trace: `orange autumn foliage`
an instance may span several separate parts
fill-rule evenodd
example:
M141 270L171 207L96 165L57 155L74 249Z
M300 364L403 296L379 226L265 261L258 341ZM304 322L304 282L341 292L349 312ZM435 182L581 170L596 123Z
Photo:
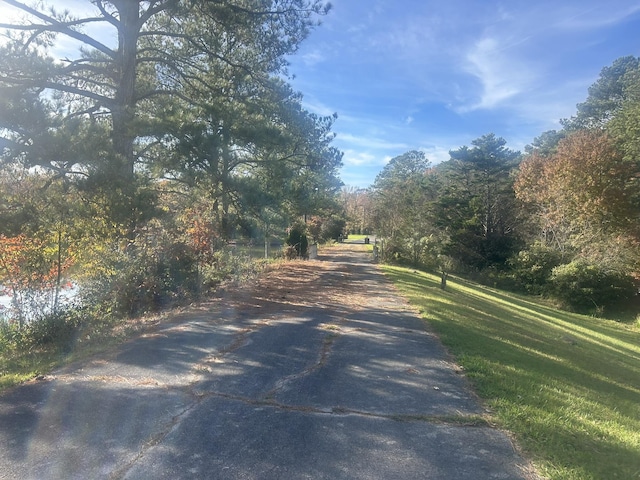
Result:
M569 136L560 142L556 153L548 156L533 153L521 163L519 173L514 186L517 198L524 202L538 219L542 231L557 242L565 242L568 238L588 232L608 234L627 231L634 219L634 205L630 202L629 187L631 181L637 173L634 165L625 161L611 138L601 131L582 130Z
M39 239L20 234L12 237L0 235L0 283L3 287L2 293L13 295L24 290L43 290L55 288L60 278L60 274L67 270L71 264L71 258L59 260L53 251L47 248L46 243Z

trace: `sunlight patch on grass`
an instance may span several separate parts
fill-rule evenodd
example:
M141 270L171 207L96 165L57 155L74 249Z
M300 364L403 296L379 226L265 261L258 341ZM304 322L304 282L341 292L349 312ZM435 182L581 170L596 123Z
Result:
M23 354L16 354L10 351L0 352L0 392L7 389L30 380L41 374L47 373L56 366L60 364L62 356L55 352L27 352Z
M401 268L384 266L385 272L420 311L464 369L473 386L492 411L498 424L514 433L525 450L535 461L543 475L555 480L640 479L640 333L637 328L611 321L560 311L526 297L503 292L449 276L446 291L440 290L440 277Z

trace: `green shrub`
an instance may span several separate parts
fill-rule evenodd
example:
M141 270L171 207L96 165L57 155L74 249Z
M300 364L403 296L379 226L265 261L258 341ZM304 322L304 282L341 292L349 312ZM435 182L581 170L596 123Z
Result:
M390 263L405 264L409 265L411 261L411 255L407 248L407 243L402 237L396 236L391 236L384 239L381 245L381 250L382 260Z
M82 323L82 317L79 310L73 307L58 312L45 315L22 324L15 321L0 321L0 347L8 350L27 351L36 349L47 348L64 351L68 350L73 344Z
M534 244L527 249L520 252L509 260L508 264L511 269L511 274L517 285L528 292L534 294L539 294L544 292L553 270L557 266L561 265L562 261L561 253L556 250L538 242Z
M298 257L305 258L308 256L308 241L304 225L295 225L291 227L291 228L288 236L286 240L286 244L294 248L296 252Z
M66 310L45 316L46 317L30 322L25 328L25 336L31 346L35 348L51 346L61 350L67 350L73 345L79 329L82 323L81 318L76 310L71 308Z
M602 309L626 302L635 296L637 291L633 278L626 274L606 269L604 266L592 264L582 260L575 260L570 263L555 267L552 271L547 291L554 297L562 302L571 309L582 312Z
M21 348L23 343L24 333L20 325L17 321L8 321L4 319L0 321L0 351L5 351L12 350L15 348Z
M320 241L325 242L331 240L339 240L340 236L342 235L346 225L346 221L342 218L336 216L332 216L322 223L321 231L319 238Z
M198 279L198 267L195 255L187 245L177 242L162 246L134 245L126 251L115 254L109 259L113 266L108 269L99 270L93 277L82 282L81 294L84 305L101 305L103 311L121 315L134 316L144 312L157 311L170 305L186 301L196 296L199 290Z

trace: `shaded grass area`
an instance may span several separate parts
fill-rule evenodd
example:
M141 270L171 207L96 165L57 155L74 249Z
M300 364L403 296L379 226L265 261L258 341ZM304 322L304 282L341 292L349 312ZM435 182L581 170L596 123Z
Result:
M640 332L637 326L560 311L529 298L507 293L455 278L449 278L446 291L440 290L440 277L397 267L384 266L384 271L422 313L463 368L476 390L491 410L497 423L514 434L525 451L537 465L541 474L553 480L640 479Z
M42 372L50 371L61 363L60 357L53 352L41 352L36 355L11 355L10 352L0 352L0 393L4 390L34 378Z
M142 332L159 321L161 317L156 315L131 319L115 318L108 321L95 319L87 324L79 327L74 331L53 341L37 345L25 342L8 342L6 336L0 335L0 393L4 390L49 373L56 368L107 350Z

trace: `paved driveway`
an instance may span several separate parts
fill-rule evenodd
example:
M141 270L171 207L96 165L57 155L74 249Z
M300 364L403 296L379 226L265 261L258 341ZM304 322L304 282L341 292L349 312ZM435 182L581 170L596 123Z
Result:
M164 322L157 329L85 364L67 367L42 380L21 386L0 396L0 478L19 479L388 479L532 479L527 463L517 453L507 435L482 423L483 409L436 338L357 245L342 245L323 252L317 261L297 262L281 267L247 288L228 288L219 299Z

